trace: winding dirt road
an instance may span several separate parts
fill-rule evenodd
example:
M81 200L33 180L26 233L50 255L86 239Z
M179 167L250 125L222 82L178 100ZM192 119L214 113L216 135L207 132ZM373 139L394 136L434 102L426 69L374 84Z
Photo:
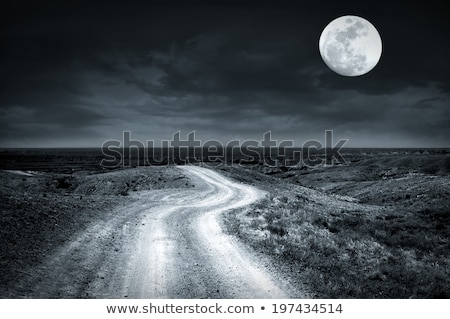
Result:
M212 170L195 166L178 167L196 186L188 189L159 190L139 193L139 200L126 211L118 212L112 220L105 220L91 227L64 246L41 268L40 279L35 284L31 297L42 297L147 298L288 298L295 294L280 275L268 269L262 259L231 236L224 233L220 225L220 215L229 210L249 205L265 196L263 192L251 186L232 181Z

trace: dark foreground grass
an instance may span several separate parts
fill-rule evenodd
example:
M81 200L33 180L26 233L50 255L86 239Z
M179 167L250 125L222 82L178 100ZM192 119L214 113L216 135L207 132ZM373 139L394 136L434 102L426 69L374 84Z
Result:
M258 250L274 257L291 271L294 281L306 284L318 297L333 298L450 298L450 245L449 212L442 210L427 210L411 213L397 213L392 210L366 211L367 206L356 205L354 210L341 208L335 204L321 204L300 196L296 198L280 197L268 198L248 210L231 212L226 218L227 229Z

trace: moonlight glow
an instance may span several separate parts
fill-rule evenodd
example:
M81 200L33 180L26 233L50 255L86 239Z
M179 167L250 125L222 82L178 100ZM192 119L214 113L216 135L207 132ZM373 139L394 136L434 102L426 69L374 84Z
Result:
M372 70L376 65L381 57L382 47L381 37L373 25L368 21L360 17L347 15L337 18L328 24L321 34L319 42L319 50L324 61L330 69L343 76L357 76L365 74Z

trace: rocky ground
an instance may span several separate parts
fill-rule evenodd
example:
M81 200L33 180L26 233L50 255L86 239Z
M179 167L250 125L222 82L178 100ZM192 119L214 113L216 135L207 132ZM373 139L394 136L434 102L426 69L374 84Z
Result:
M0 209L1 213L0 218L0 297L16 297L21 295L20 287L15 284L20 281L25 281L37 275L33 270L40 263L83 230L101 220L112 218L117 211L132 204L136 199L129 195L134 192L167 188L192 187L189 180L172 167L149 167L140 169L131 169L102 173L95 171L80 171L70 174L35 171L0 171ZM114 250L114 239L111 239L110 248Z

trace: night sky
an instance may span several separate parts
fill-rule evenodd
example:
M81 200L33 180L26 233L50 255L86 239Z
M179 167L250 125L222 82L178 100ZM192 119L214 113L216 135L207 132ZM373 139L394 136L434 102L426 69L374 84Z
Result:
M131 131L132 138L143 140L170 139L173 133L181 130L182 136L194 130L201 140L261 139L264 132L271 130L274 138L294 140L299 145L307 139L324 140L324 130L334 130L335 138L347 138L349 147L450 147L450 15L446 13L445 1L422 1L420 5L409 1L333 1L209 1L204 3L197 1L132 2L91 1L87 2L3 1L0 17L0 147L100 147L106 139L121 139L122 131ZM377 66L368 74L358 77L343 77L330 70L322 60L318 48L318 40L323 29L331 20L346 14L357 15L368 19L379 31L383 42L382 56Z

